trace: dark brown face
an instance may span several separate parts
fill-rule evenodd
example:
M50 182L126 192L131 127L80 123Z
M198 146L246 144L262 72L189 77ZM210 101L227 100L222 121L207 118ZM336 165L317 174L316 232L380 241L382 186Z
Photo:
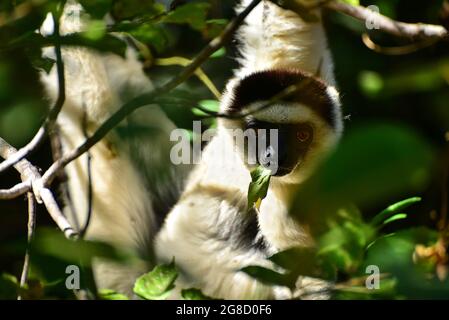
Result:
M313 129L310 125L305 123L291 124L278 124L255 120L250 120L245 123L245 130L253 130L257 138L257 144L256 151L258 164L272 170L274 176L283 176L294 170L297 165L301 163L313 139ZM270 130L276 130L277 134L270 134ZM248 145L245 145L245 153L248 149Z

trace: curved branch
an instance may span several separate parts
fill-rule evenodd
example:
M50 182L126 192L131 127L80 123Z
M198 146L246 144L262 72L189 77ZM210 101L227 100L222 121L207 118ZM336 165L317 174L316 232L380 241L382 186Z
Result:
M8 200L16 198L22 195L27 192L31 189L31 184L28 182L22 182L17 184L9 189L0 189L0 200Z
M22 181L31 185L30 191L33 192L37 202L44 204L51 217L67 238L75 238L77 234L65 217L59 208L51 191L47 188L46 188L42 182L42 178L37 168L28 161L24 159L14 165L15 169L20 173ZM0 137L0 156L7 159L18 151L3 139Z
M326 1L323 5L323 7L348 15L362 21L370 21L374 25L378 26L381 31L389 33L396 36L410 38L416 40L433 39L440 40L449 39L449 31L440 25L435 25L419 23L407 23L396 21L381 14L362 6L353 6L340 1Z

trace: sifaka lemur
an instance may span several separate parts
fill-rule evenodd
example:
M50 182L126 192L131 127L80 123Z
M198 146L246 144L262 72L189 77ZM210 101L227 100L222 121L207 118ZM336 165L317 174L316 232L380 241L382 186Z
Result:
M157 263L169 262L174 258L180 273L176 288L197 287L210 296L229 299L280 299L292 297L292 293L283 288L264 285L239 270L248 265L269 266L266 257L281 250L297 246L314 246L314 241L306 226L289 217L289 209L297 190L321 160L337 143L343 129L339 98L335 83L332 60L322 22L306 22L294 12L280 7L271 1L263 0L247 17L236 35L240 49L239 67L228 82L220 104L220 112L231 115L249 110L255 110L243 118L231 117L219 119L217 132L205 149L200 163L193 168L176 166L157 174L169 161L170 133L175 127L156 105L142 108L127 118L121 125L125 130L128 124L151 126L158 134L142 135L123 134L119 127L90 150L93 194L91 220L85 236L89 239L99 239L136 253L141 257L141 263L125 266L105 261L95 262L95 276L99 287L113 289L131 295L134 280ZM68 48L63 48L68 96L58 120L63 151L75 148L124 102L153 87L143 71L134 51L129 48L126 59L110 54L102 54L86 48ZM246 145L235 140L230 133L232 129L251 130L276 129L278 133L276 153L278 170L273 174L267 194L259 209L247 209L247 193L254 164L248 164L245 157ZM80 229L86 220L87 204L87 154L67 166L68 188L73 205L65 207L67 215L77 212L77 223ZM76 18L82 7L71 0L66 6L61 22L61 32L68 33L84 30L84 20ZM42 76L50 97L55 99L57 95L56 70ZM297 89L289 95L266 105L275 95L298 83ZM304 279L298 282L298 292L303 285L322 286L326 284L314 279ZM51 33L52 25L48 20L42 29L45 34ZM236 8L239 13L251 0L243 0ZM179 298L179 291L175 290L172 298ZM320 10L316 8L314 14L321 18Z

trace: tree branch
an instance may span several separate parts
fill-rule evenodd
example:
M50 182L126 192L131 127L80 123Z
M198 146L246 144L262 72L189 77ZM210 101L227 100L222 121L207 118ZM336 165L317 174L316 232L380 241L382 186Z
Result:
M449 39L449 35L448 30L443 27L444 26L419 23L406 23L393 20L381 14L362 6L353 6L340 1L325 1L322 6L331 10L345 14L362 21L369 21L374 25L379 27L379 30L389 33L396 36L410 38L414 40L428 40L432 39L439 40Z
M21 175L22 182L31 184L30 190L32 191L37 201L44 204L48 212L57 225L63 232L67 238L73 238L78 236L59 208L51 191L45 187L42 182L42 178L37 168L28 161L24 159L14 165L15 168ZM18 151L3 139L0 137L0 156L7 159Z
M29 268L30 257L29 250L29 246L31 242L34 237L35 226L36 222L36 201L33 193L29 191L27 195L28 199L28 219L27 242L28 246L26 250L22 272L20 280L20 288L22 289L26 284L28 280ZM22 300L21 292L18 294L18 300Z

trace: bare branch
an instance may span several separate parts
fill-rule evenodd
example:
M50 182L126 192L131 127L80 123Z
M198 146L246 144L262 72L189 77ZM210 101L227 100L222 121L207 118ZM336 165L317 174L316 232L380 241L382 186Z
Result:
M448 30L443 27L444 26L419 23L406 23L393 20L381 14L362 6L355 6L347 4L341 1L325 1L322 7L348 15L362 21L370 21L374 25L378 26L381 31L389 33L396 36L410 38L414 40L420 40L429 39L441 40L449 38Z
M57 225L64 233L67 238L75 238L77 235L59 208L50 190L46 188L42 182L42 178L37 168L28 161L24 159L14 165L15 169L20 173L23 182L31 183L32 191L37 201L44 204L48 212ZM3 139L0 137L0 156L7 159L18 151Z
M387 47L381 46L374 42L366 32L362 36L362 40L366 47L373 51L381 54L390 55L404 55L412 53L430 46L434 45L438 40L432 39L426 39L414 42L403 46Z
M20 281L20 288L23 288L26 284L28 280L29 268L30 255L29 250L29 246L34 236L35 227L36 223L36 201L33 193L29 192L27 195L28 199L28 215L27 238L27 242L28 246L26 250L23 267L21 276ZM21 300L23 298L19 292L18 300Z

